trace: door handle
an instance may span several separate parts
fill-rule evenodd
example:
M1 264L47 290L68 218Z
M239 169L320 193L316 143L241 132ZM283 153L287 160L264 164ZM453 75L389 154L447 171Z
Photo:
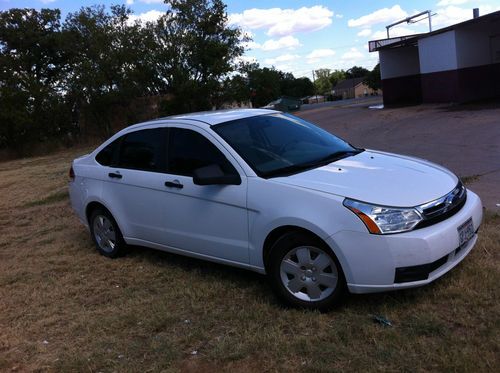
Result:
M122 177L122 175L118 173L108 173L108 176L111 178L121 179Z
M166 187L171 187L181 189L183 188L183 186L180 182L176 181L172 182L173 181L169 181L165 182L165 184Z

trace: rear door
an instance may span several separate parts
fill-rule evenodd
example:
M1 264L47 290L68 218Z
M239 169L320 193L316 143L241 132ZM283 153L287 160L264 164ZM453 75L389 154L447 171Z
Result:
M162 127L131 132L125 135L117 141L117 146L113 154L113 160L109 166L104 167L102 197L105 202L113 209L113 213L121 223L122 232L125 237L139 239L160 244L164 243L163 209L162 204L165 197L165 176L164 172L166 167L166 130Z

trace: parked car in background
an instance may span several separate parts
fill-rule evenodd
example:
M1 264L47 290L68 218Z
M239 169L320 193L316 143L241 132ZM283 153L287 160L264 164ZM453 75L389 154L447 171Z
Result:
M301 99L291 98L293 97L287 97L283 96L283 97L271 102L267 105L262 108L265 109L269 109L276 110L284 112L299 111L302 103Z
M248 269L267 275L276 294L289 305L326 310L338 303L345 292L368 293L416 287L430 283L450 270L465 258L475 245L482 218L481 202L477 195L464 187L457 176L443 167L417 158L358 148L302 119L276 111L257 109L244 109L190 114L165 118L135 125L120 131L91 153L74 160L71 166L69 188L72 206L80 219L89 229L97 249L102 255L113 258L123 254L127 244L149 247Z

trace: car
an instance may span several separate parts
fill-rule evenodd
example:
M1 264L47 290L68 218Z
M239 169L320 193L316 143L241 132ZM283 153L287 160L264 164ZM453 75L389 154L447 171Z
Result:
M465 258L476 243L482 218L482 205L478 196L466 188L455 174L443 167L419 158L359 148L300 118L277 111L260 109L242 109L196 113L168 117L134 125L121 130L92 152L73 161L70 170L69 192L72 206L82 223L87 226L97 249L104 256L114 258L123 254L128 245L142 246L252 270L267 276L276 295L288 305L308 309L328 310L341 303L345 293L369 293L411 288L428 284L448 272Z
M284 96L283 96L278 99L274 101L273 101L261 108L264 109L268 109L286 112L295 111L301 110L300 109L302 102L301 100L296 98Z

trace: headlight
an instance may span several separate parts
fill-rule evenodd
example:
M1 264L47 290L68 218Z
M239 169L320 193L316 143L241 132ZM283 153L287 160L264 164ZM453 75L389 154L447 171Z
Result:
M413 208L402 208L382 206L373 205L353 200L346 198L343 203L346 207L356 214L363 222L366 226L370 233L377 234L383 234L403 232L411 230L423 219L419 212Z

